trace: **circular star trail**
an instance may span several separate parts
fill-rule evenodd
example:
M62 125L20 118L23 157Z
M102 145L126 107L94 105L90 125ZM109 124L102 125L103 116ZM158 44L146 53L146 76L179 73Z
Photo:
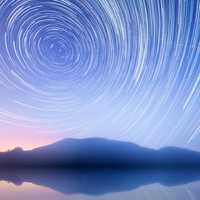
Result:
M144 145L156 147L167 145L196 146L200 140L200 11L200 3L196 0L165 1L161 0L151 1L140 0L136 1L128 0L121 1L97 0L86 1L78 0L16 0L0 0L0 91L1 95L0 104L0 122L5 123L37 124L47 127L53 132L62 132L64 136L69 131L73 131L75 137L106 137L133 141Z

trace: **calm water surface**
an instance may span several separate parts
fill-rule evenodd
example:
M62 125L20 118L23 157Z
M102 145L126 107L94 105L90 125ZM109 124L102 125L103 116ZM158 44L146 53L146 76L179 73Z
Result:
M117 199L136 200L156 200L160 199L165 200L199 200L200 194L200 171L188 170L170 170L165 171L151 170L104 170L98 171L84 170L80 171L54 170L32 170L0 170L0 199L7 200L34 200L38 199L47 200L63 200L70 199L77 200L75 199L86 200L94 199L105 200Z

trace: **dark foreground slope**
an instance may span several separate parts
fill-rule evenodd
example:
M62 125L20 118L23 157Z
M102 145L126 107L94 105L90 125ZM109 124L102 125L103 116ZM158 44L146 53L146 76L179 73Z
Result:
M69 168L100 168L104 167L109 168L131 167L136 168L177 168L184 168L188 167L193 168L200 168L200 153L188 150L176 148L165 148L158 150L154 150L146 148L141 147L137 145L130 143L111 140L104 139L100 138L90 138L88 139L66 139L50 145L28 151L24 151L20 149L4 153L0 153L0 167L15 167L43 167L54 168L58 167Z

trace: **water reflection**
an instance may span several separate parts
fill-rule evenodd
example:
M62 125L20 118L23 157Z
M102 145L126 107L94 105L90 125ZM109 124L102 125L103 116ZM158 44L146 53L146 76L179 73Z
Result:
M85 170L81 171L65 170L27 170L4 170L0 172L0 199L8 200L15 199L36 199L39 194L40 199L58 199L62 200L67 199L78 199L91 199L95 197L97 199L134 199L156 199L154 200L161 199L179 200L186 199L198 199L200 192L200 171L188 170L167 170L163 171L159 170L102 170L97 171Z

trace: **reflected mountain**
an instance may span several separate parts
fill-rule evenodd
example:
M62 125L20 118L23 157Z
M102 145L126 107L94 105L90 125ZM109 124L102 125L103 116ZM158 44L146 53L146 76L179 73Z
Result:
M21 148L17 148L12 151L0 153L0 167L3 168L41 168L45 167L46 168L93 168L91 169L100 168L110 168L112 169L125 167L136 168L173 168L200 168L200 153L189 150L171 147L156 150L145 148L131 143L105 139L101 138L90 138L86 139L65 139L56 143L31 150L27 151L23 151Z
M0 171L0 181L6 181L11 182L17 185L20 185L25 182L29 182L33 184L47 187L64 194L76 194L99 195L109 193L129 191L137 189L139 187L151 184L158 183L165 186L171 186L180 185L200 180L200 171L196 170L107 170L50 170L42 169L44 170L18 169L13 170L4 170Z

